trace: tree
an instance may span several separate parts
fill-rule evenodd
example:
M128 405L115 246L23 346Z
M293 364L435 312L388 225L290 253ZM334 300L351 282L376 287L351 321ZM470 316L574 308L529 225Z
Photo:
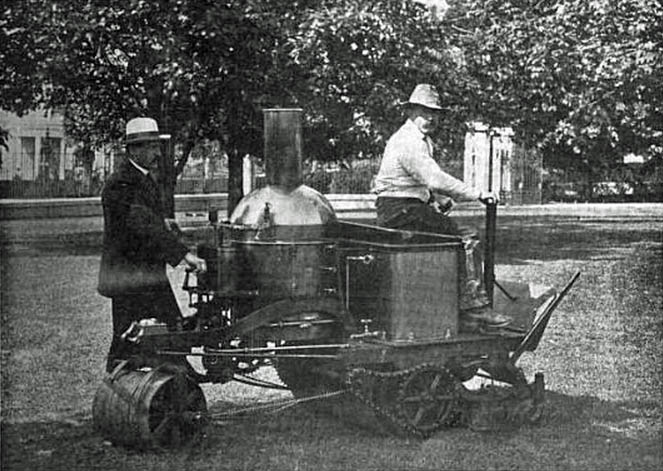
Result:
M553 2L545 0L469 1L460 0L453 3L444 23L455 32L455 42L463 51L468 68L467 97L475 97L467 105L486 121L494 123L510 123L526 142L541 149L548 165L571 166L583 170L590 180L619 162L622 155L631 152L653 156L663 154L663 96L658 92L663 84L663 24L660 6L655 1L641 0L576 2L571 0Z
M197 139L221 139L231 156L231 177L245 153L261 154L261 108L267 106L300 106L306 109L307 148L311 157L328 160L381 152L383 136L393 129L398 114L394 105L408 93L417 80L445 84L455 82L453 57L445 52L445 37L439 24L425 7L409 0L389 0L371 3L354 0L252 1L177 0L169 3L134 0L116 4L98 0L79 1L17 0L5 7L1 31L9 38L2 56L12 65L0 75L4 99L0 106L20 113L39 104L65 109L67 134L91 146L121 138L123 122L136 115L154 116L164 128L184 150L169 177L172 186Z
M442 91L452 88L457 79L457 65L453 55L449 52L447 37L438 20L423 6L408 0L387 0L379 2L366 2L359 0L324 1L300 13L301 18L292 25L294 34L289 38L283 49L289 63L296 67L298 83L292 83L294 92L307 111L310 140L308 155L319 160L334 160L360 155L368 156L380 154L384 147L384 138L394 131L403 116L398 106L418 82L435 83Z
M357 0L227 0L128 1L117 3L95 0L14 0L3 4L0 22L0 59L6 66L0 73L0 107L20 113L39 105L64 109L68 134L90 146L120 138L124 121L139 114L155 117L182 151L168 178L171 188L197 140L220 140L230 156L231 179L238 177L243 154L261 155L261 107L294 106L305 108L305 150L308 157L327 161L380 154L386 138L402 119L398 105L419 81L437 85L447 106L438 142L450 152L459 151L465 122L478 118L496 126L511 125L527 144L540 147L548 164L572 165L592 172L626 152L660 155L663 151L662 108L662 16L654 0L639 0L578 2L573 0L455 0L445 14L427 9L428 0L384 0L376 3Z
M167 186L174 187L174 178L181 170L196 141L202 137L227 140L226 145L240 155L255 150L259 128L254 98L260 91L269 67L271 40L237 2L220 3L210 0L159 2L133 0L119 4L93 0L83 3L73 0L66 0L55 3L47 0L14 1L5 8L2 32L13 41L7 42L2 54L12 66L0 76L4 99L0 106L20 113L38 104L65 109L67 134L89 146L120 139L123 123L137 115L153 116L158 120L163 131L170 132L184 150ZM20 56L27 48L29 57Z
M0 129L0 147L4 147L7 150L9 150L7 142L9 137L9 135L7 131L1 128ZM0 168L2 168L2 152L0 148Z

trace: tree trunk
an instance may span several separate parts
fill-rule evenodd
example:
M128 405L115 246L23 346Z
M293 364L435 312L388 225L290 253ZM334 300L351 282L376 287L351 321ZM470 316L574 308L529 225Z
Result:
M242 181L242 174L243 168L242 161L243 155L238 149L234 148L230 150L228 157L228 209L227 216L230 217L234 209L243 196Z
M171 218L175 218L175 203L174 196L178 173L177 173L174 161L174 156L172 140L167 140L162 146L162 157L159 162L160 185L164 207L167 217Z

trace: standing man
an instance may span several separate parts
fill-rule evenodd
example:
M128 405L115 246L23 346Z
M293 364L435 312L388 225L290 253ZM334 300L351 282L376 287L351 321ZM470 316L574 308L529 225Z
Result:
M481 263L474 252L478 242L474 236L465 233L436 204L435 193L460 201L480 201L485 204L496 197L491 193L479 191L443 171L433 158L433 143L430 135L435 130L439 113L442 108L437 90L430 84L418 84L406 104L407 119L397 132L388 140L375 183L378 225L393 228L462 236L467 256L464 264L461 259L461 326L468 330L473 330L478 327L497 328L506 326L511 322L510 318L498 314L489 309L489 301L484 289L480 289Z
M170 229L166 219L160 191L154 178L161 153L161 140L169 137L160 134L155 120L143 117L130 120L126 125L126 158L108 180L102 192L102 202L104 217L104 231L98 290L102 295L112 299L113 334L107 364L107 371L111 372L116 363L131 356L133 344L122 340L122 334L126 332L135 320L153 318L166 323L170 330L175 330L181 324L182 316L166 275L166 263L176 266L183 260L196 271L203 273L206 269L204 260L191 253Z

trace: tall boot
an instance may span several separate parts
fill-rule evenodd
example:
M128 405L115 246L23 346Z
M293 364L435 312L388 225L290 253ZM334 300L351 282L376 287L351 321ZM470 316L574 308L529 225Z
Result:
M477 280L468 280L464 285L464 289L461 295L460 312L460 325L461 331L470 332L476 332L488 329L502 328L507 326L512 322L512 318L494 311L490 306L490 302L486 293Z

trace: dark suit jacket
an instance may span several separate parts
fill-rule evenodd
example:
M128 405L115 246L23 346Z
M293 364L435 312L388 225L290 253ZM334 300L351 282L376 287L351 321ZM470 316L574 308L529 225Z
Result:
M104 296L111 297L157 291L170 290L165 268L166 263L175 266L182 260L188 250L166 226L164 220L165 215L158 187L151 177L143 175L130 161L125 161L121 166L108 180L102 193L104 220L103 248L99 275L98 292Z

